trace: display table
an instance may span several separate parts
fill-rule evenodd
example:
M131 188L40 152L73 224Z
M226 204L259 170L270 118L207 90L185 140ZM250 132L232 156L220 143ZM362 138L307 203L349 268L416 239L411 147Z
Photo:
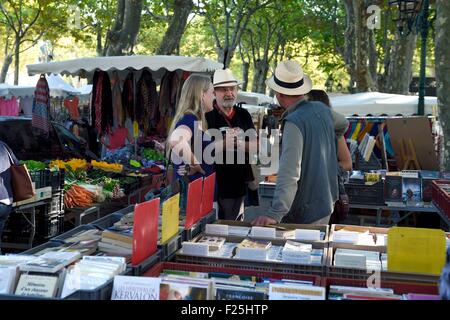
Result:
M352 204L350 202L350 208L357 209L363 209L376 210L376 226L381 226L382 211L392 211L397 212L401 211L408 212L403 216L392 224L386 226L389 227L396 226L400 222L404 220L412 214L415 213L435 213L439 215L441 219L445 224L447 231L450 227L450 219L438 210L434 204L431 204L423 206L412 206L398 207L382 205L374 205Z

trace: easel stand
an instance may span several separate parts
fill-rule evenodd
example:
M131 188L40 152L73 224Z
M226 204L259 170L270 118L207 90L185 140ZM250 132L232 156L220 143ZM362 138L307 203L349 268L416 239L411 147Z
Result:
M401 148L401 156L403 160L404 164L403 166L403 170L413 169L414 170L419 170L421 169L419 163L415 150L414 144L411 138L406 139L402 138L400 142Z

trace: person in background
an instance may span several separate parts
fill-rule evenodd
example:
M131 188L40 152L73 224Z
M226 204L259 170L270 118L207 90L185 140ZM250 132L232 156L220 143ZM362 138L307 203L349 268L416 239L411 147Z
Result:
M254 179L250 163L246 158L245 164L237 164L237 154L238 150L245 150L248 159L249 142L239 141L238 136L250 129L255 129L251 115L246 109L236 106L239 82L228 68L224 70L216 70L214 74L213 81L215 100L214 109L210 112L206 113L206 119L208 123L208 127L220 130L224 136L224 141L230 141L236 138L238 142L234 148L229 149L229 143L224 144L225 149L224 153L233 153L234 160L234 164L225 163L226 159L224 155L224 164L215 164L218 190L218 202L219 210L218 215L219 219L232 220L242 220L244 217L244 202L248 187L248 182Z
M349 204L349 199L347 194L345 190L345 175L347 171L352 171L352 160L351 155L344 136L337 136L337 148L338 170L339 193L339 197L338 201L336 201L334 209L330 219L330 224L335 224L340 223L347 218L348 213L350 209ZM317 89L313 89L308 93L308 97L310 101L320 101L332 109L330 100L326 92L322 90Z
M212 83L208 76L193 74L188 77L183 86L175 115L169 130L167 150L171 153L169 160L175 159L182 163L179 164L175 163L174 168L176 178L180 179L184 173L185 164L189 165L189 181L193 181L203 176L207 176L213 172L213 166L205 163L202 159L196 159L194 152L194 142L196 138L195 134L201 134L202 148L202 152L211 143L210 139L203 139L204 132L209 128L205 118L205 113L211 111L214 97ZM177 159L178 155L182 155L182 159Z
M11 182L11 157L16 162L16 158L11 149L4 142L0 141L0 255L1 253L1 242L3 230L10 213L12 209L13 198Z
M352 171L352 162L351 155L349 150L344 136L338 136L338 163L342 170L347 171ZM308 94L309 101L319 101L323 103L329 107L332 108L329 98L326 92L322 90L312 89Z
M263 213L252 221L252 225L261 226L278 223L317 224L328 224L335 202L338 198L337 161L335 123L331 110L321 102L313 101L308 101L307 94L312 90L312 81L303 71L299 63L290 60L280 62L276 68L273 76L266 81L268 87L275 91L277 100L284 109L282 128L281 155L276 186L272 204L268 211Z

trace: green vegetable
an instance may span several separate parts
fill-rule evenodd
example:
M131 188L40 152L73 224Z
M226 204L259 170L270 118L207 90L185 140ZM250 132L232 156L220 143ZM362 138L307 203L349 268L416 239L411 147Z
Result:
M42 162L38 161L30 160L26 160L24 161L20 161L21 164L25 164L28 170L33 171L38 170L42 170L46 168L46 164Z

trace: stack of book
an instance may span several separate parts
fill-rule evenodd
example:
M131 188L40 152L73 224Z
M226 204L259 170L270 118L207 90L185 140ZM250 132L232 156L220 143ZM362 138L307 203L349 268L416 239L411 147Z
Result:
M109 255L127 257L127 258L131 257L132 252L133 234L133 229L129 227L126 229L117 229L117 227L113 227L103 231L101 240L98 244L99 251L103 252Z
M338 248L335 253L334 258L334 266L339 267L372 270L381 270L381 266L380 253L378 252L359 250L344 249Z
M62 299L63 298L79 290L94 290L101 286L116 276L124 272L126 268L126 260L122 257L100 256L85 256L77 263L68 269L61 295Z
M379 233L375 233L368 231L361 232L355 231L349 231L344 228L333 232L333 237L332 241L335 243L344 243L356 245L367 246L387 246L387 234Z
M328 300L333 300L402 300L402 296L394 293L393 289L377 288L349 287L351 286L339 286L331 285L329 288Z
M241 242L237 246L236 258L240 259L265 261L268 258L269 250L272 246L272 243L269 241L255 240L245 239Z
M306 264L311 264L311 260L312 244L305 244L288 240L287 240L283 248L282 253L282 261L283 263Z
M35 259L35 256L23 255L7 255L5 256L0 256L0 294L13 294L15 285L17 281L17 278L19 274L19 265L30 261Z

